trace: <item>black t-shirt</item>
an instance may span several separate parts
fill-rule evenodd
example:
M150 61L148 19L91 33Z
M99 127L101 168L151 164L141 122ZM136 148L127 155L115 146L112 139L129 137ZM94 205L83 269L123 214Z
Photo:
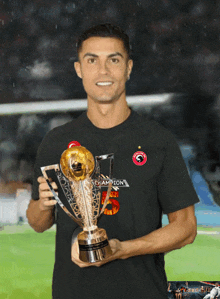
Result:
M109 129L101 129L94 126L84 113L78 118L69 123L54 129L45 137L38 151L35 167L35 176L33 190L33 199L38 200L38 188L37 177L42 175L39 167L59 163L61 155L71 141L77 141L95 156L114 153L114 169L113 174L115 185L110 198L110 203L106 208L105 213L98 222L98 227L103 228L107 231L109 239L116 238L122 241L141 237L161 227L162 213L170 213L194 204L199 201L190 180L186 167L175 139L168 131L155 122L132 111L130 116L121 124ZM167 298L167 282L164 267L164 254L159 254L138 256L123 260L117 260L99 267L80 268L71 261L71 237L77 225L58 205L57 221L56 250L53 283L53 299L59 299L63 298L68 299L76 298L85 299L114 298L121 299L137 298L141 299L152 298L163 299ZM108 175L108 166L105 161L101 167L101 172L104 176ZM63 195L60 191L59 195L62 200ZM103 194L107 190L103 187Z

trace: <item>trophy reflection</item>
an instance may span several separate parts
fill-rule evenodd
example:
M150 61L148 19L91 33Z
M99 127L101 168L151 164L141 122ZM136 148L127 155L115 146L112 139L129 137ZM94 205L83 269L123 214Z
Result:
M60 165L58 164L41 167L42 172L55 198L62 209L77 223L81 226L83 230L77 236L79 247L79 257L82 261L92 263L100 261L106 258L112 254L107 235L105 230L97 227L97 219L104 211L107 205L112 185L112 180L113 161L114 155L112 154L104 155L95 157L95 161L91 152L82 146L73 146L64 151L60 160ZM100 208L101 192L101 187L100 160L110 159L110 170L107 194L102 209ZM47 171L54 170L67 200L65 206L53 189L49 181L47 172Z

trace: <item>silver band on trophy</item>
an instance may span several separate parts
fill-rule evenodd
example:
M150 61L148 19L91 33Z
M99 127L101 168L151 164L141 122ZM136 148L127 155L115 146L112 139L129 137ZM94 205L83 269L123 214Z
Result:
M113 167L114 154L103 155L94 157L85 147L79 146L74 146L69 148L61 154L60 165L57 164L41 167L41 170L55 199L60 206L71 219L75 221L84 230L77 235L79 247L79 256L82 261L93 263L94 262L100 261L112 254L108 241L107 235L105 230L97 227L97 219L104 211L108 203L112 185ZM102 207L100 209L101 197L101 186L100 161L105 160L110 159L109 180L107 194ZM50 170L54 170L60 185L68 203L68 209L62 202L52 187L49 180L47 173Z

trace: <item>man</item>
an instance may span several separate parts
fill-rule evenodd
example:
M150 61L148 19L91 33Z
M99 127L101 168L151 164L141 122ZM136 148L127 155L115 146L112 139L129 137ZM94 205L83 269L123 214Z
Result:
M205 299L211 299L220 298L220 289L218 281L217 283L216 281L215 286L211 291L209 295L208 293L204 298Z
M78 60L75 64L76 73L82 80L84 88L87 94L88 110L77 119L65 125L52 130L44 139L39 149L36 161L35 172L35 182L33 188L33 198L26 213L30 224L37 232L43 232L54 224L54 207L56 201L51 199L52 195L45 181L41 176L40 167L59 163L61 155L70 141L76 141L93 153L93 157L114 152L114 180L126 181L123 187L116 187L110 196L109 203L97 226L106 229L113 255L101 262L89 264L79 260L77 241L70 247L72 235L77 226L58 206L56 221L57 226L55 263L53 281L53 298L90 298L94 299L105 298L127 298L152 298L163 299L167 298L167 283L164 267L164 253L184 246L193 242L196 235L196 219L194 213L194 204L199 200L193 188L178 146L170 133L159 125L140 116L129 108L126 101L125 85L132 71L133 62L130 58L129 37L119 28L106 23L92 28L81 35L78 42ZM162 228L161 221L162 213L167 213L170 224ZM101 169L102 174L106 177L108 173L108 166L104 165ZM63 195L53 181L52 186L57 189L61 200Z

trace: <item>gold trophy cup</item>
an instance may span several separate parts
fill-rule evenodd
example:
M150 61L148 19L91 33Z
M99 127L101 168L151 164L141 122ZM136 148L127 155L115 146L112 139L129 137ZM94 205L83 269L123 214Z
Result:
M95 161L92 153L82 146L73 146L64 151L60 160L60 167L59 164L41 167L42 172L54 197L62 209L77 223L81 226L83 230L77 236L79 247L79 257L82 261L92 263L100 261L106 258L112 254L107 235L105 230L97 227L97 218L103 213L108 202L112 184L112 176L114 155L110 154L101 156L96 156ZM100 160L110 159L110 168L109 181L107 193L102 209L100 208L101 194L101 189ZM54 169L59 182L65 195L71 211L64 205L50 184L47 171Z

